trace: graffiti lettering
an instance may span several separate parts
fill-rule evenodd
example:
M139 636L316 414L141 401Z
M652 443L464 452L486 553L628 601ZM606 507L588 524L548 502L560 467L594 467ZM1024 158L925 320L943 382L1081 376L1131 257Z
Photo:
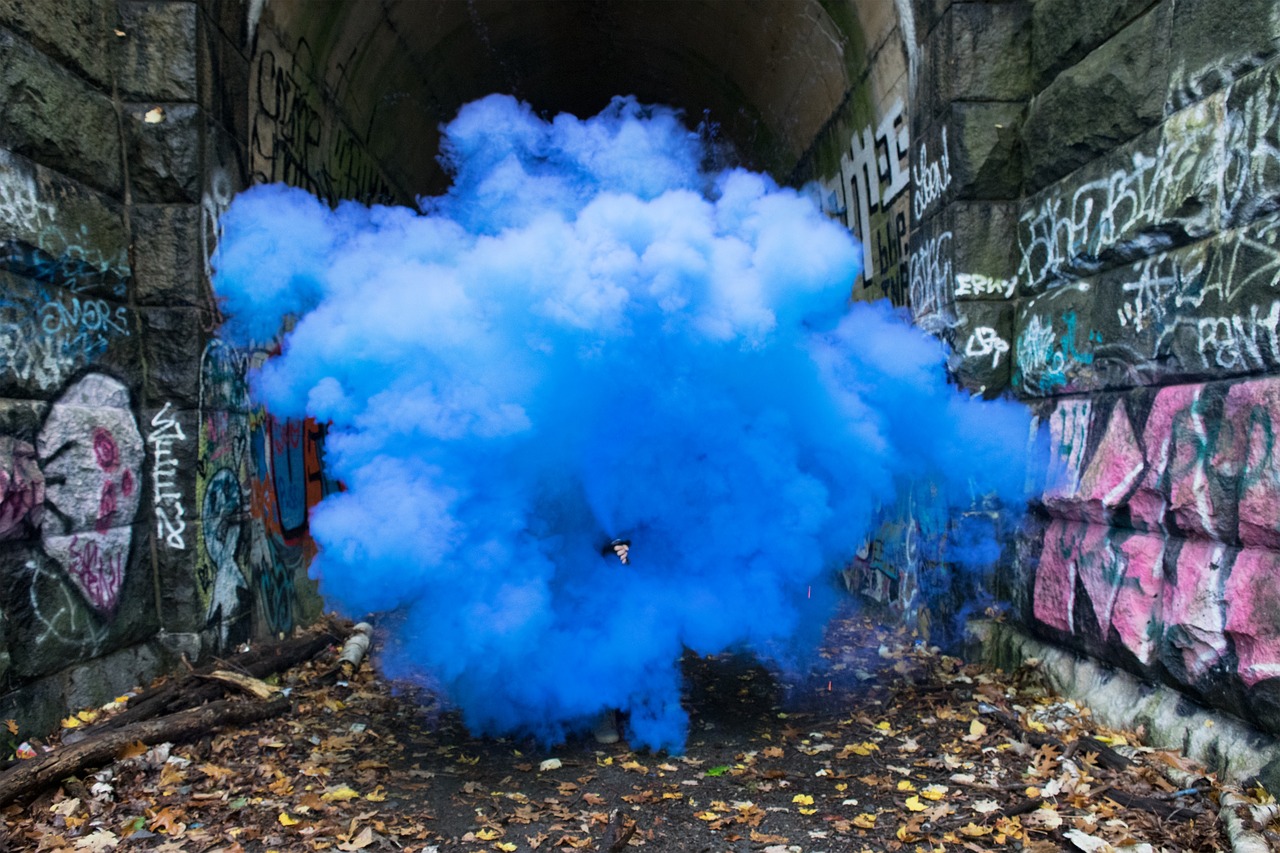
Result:
M998 367L1001 357L1009 351L1009 345L998 333L993 327L977 327L969 337L965 347L965 355L972 358L992 356L992 369Z
M181 489L177 481L179 461L172 453L174 442L185 442L186 436L176 417L171 411L171 404L167 401L164 406L151 420L152 429L147 436L147 442L151 445L153 453L153 494L154 510L157 521L157 537L170 549L183 550L187 547L183 534L186 528Z
M952 181L950 169L946 126L941 131L941 154L939 160L930 161L926 144L922 142L919 148L916 165L912 170L912 198L913 212L917 221L921 220L932 204L942 198Z

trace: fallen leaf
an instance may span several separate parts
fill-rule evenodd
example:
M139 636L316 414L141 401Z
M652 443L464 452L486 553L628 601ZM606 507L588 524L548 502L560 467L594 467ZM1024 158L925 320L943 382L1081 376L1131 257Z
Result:
M360 798L360 794L345 784L336 788L328 790L321 795L321 800L326 802L345 801Z
M874 828L877 820L877 815L870 813L862 813L855 817L852 822L856 826L867 829Z
M792 799L792 803L797 803L801 805L812 805L814 801L813 796L802 794L796 794Z
M557 758L551 758L541 762L539 765L539 772L547 772L559 769L562 767L562 761Z
M928 807L921 803L918 795L913 795L906 800L906 808L910 811L917 812L926 810Z
M120 841L119 837L106 829L98 829L93 833L77 840L75 844L75 850L87 850L95 853L117 847Z
M278 822L284 826L293 826L299 823L299 821L291 816L286 812L281 811L278 817Z
M18 735L19 727L15 719L10 718L5 720L5 725L11 735Z
M373 832L371 827L364 827L361 831L355 838L348 842L342 842L337 845L337 849L343 851L355 851L364 849L374 842Z

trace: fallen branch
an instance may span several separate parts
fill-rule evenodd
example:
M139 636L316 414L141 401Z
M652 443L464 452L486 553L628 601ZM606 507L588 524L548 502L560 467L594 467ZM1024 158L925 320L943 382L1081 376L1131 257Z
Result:
M0 775L0 808L18 798L33 794L50 784L89 767L109 763L127 745L137 742L150 746L158 743L184 741L224 726L252 723L284 712L290 705L286 697L279 697L268 703L231 700L215 702L160 718L102 732L34 759L24 761Z
M132 699L123 712L103 720L84 732L89 737L99 732L116 729L221 698L226 693L219 683L197 683L197 676L208 676L214 670L234 671L258 679L283 671L312 658L338 641L339 637L328 630L276 643L265 644L225 660L216 660L195 674L173 679Z
M1059 750L1066 756L1073 755L1080 750L1097 754L1097 764L1114 770L1128 770L1134 763L1113 749L1090 736L1081 736L1069 746L1049 735L1028 730L1009 714L995 707L990 707L985 713L1019 736L1033 747L1051 746Z

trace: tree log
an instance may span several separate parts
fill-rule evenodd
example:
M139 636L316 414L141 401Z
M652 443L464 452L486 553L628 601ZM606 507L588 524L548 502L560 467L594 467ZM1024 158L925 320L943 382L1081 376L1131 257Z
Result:
M83 740L18 764L0 775L0 808L18 798L36 793L48 785L88 767L110 763L126 745L139 741L149 746L159 743L184 741L223 726L252 723L284 712L289 706L288 698L278 697L270 702L258 702L226 700L211 703L156 719L100 732Z
M224 687L218 683L200 682L190 674L170 681L134 697L123 712L105 719L85 732L91 737L99 732L115 729L217 699L224 695ZM244 673L258 679L283 671L312 658L341 638L336 634L328 630L276 643L261 645L227 659L216 659L197 673L208 674L218 668Z

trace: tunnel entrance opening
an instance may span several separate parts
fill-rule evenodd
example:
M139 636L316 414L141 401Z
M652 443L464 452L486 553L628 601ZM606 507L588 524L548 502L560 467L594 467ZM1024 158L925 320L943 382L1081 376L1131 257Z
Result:
M849 8L816 0L782 3L679 3L578 1L539 3L487 0L467 2L308 3L302 0L269 3L258 27L255 76L250 93L254 123L250 153L256 178L297 184L327 196L407 200L444 191L448 181L436 160L440 125L452 119L461 105L494 92L513 95L547 117L564 111L583 118L599 113L615 96L633 95L643 103L665 104L682 110L691 128L705 122L736 150L740 165L769 172L784 183L847 99L852 81L867 69L861 29Z

